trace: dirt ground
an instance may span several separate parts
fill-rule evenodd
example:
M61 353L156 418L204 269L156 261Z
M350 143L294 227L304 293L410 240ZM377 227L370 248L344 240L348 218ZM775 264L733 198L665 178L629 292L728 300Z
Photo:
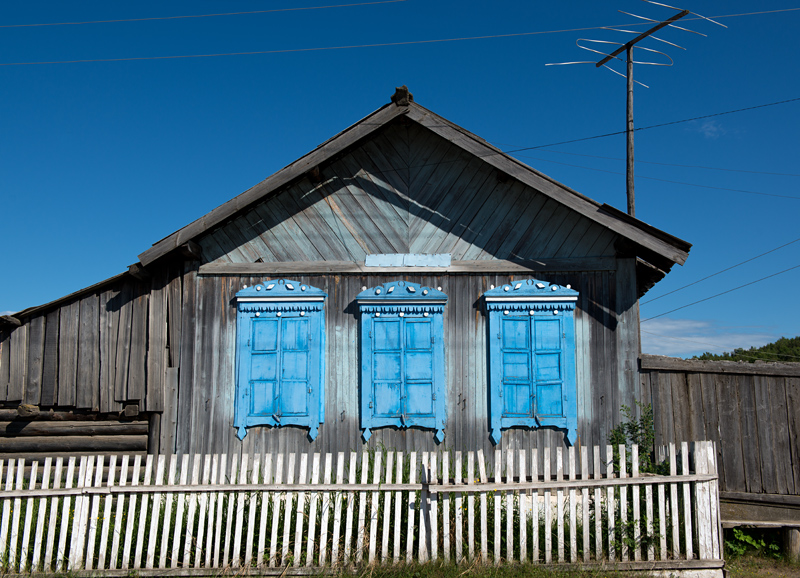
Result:
M754 557L745 556L726 560L726 569L730 578L747 578L751 577L758 578L800 578L800 563L795 563L762 557Z

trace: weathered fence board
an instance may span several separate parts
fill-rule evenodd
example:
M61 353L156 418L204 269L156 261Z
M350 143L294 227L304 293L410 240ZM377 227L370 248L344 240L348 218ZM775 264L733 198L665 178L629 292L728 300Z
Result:
M496 452L494 463L486 462L483 452L456 452L452 472L449 454L378 452L329 454L226 456L148 456L143 464L140 456L112 456L106 469L103 457L59 460L26 470L24 460L0 461L0 517L0 554L9 572L74 571L151 571L155 568L179 568L182 575L232 567L248 572L267 566L297 573L316 568L379 563L418 562L441 558L452 561L548 563L552 561L591 564L619 563L664 568L722 566L715 447L708 441L669 447L670 476L639 473L638 448L600 448L556 448L551 476L551 448L544 447L541 476L538 449ZM589 474L590 458L594 463L594 475Z

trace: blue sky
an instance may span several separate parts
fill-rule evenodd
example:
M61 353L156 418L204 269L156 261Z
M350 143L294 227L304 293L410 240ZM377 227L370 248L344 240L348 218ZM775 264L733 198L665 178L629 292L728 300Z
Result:
M148 246L255 184L388 101L396 85L407 84L418 102L506 150L541 146L625 129L625 81L591 65L545 67L546 63L592 59L575 45L577 38L627 41L624 33L574 29L634 24L637 20L617 10L663 19L675 12L640 1L400 1L306 10L283 10L336 4L317 0L140 1L135 3L88 1L72 3L35 1L0 6L0 64L274 51L267 54L0 66L0 239L0 312L17 311L49 301L124 271ZM800 101L636 132L637 217L695 245L685 266L678 266L642 300L643 333L644 352L681 356L762 344L798 332L800 268L662 316L654 317L800 264L800 241L653 302L649 300L800 238ZM673 67L636 66L635 77L650 88L635 87L635 124L640 127L799 98L800 77L792 72L796 65L800 2L694 1L684 7L708 16L783 10L777 13L719 18L728 28L697 20L684 23L707 37L671 29L658 35L687 49L663 46L675 62ZM625 141L621 135L514 153L519 159L594 199L625 209ZM52 26L13 25L163 17L282 9L269 13ZM441 42L424 41L497 35L510 36ZM413 43L357 48L336 47L393 43Z

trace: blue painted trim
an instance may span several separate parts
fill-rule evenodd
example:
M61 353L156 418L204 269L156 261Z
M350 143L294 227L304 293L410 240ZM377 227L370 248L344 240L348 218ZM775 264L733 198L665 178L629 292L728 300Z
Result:
M512 427L553 427L566 430L567 441L574 444L577 436L577 392L575 358L575 332L574 313L578 292L566 287L528 278L500 286L485 293L484 300L489 320L489 392L490 438L495 445L500 442L502 430ZM560 408L556 414L545 414L543 404L547 404L548 409ZM557 334L553 334L553 325L558 322ZM544 340L542 347L537 347L537 340ZM560 388L560 392L554 398L554 388ZM518 321L509 326L504 321ZM504 335L513 328L514 334Z
M362 291L357 297L361 321L361 423L364 441L370 440L372 429L380 427L396 427L402 429L413 427L435 430L435 439L440 442L444 440L444 429L446 425L446 396L443 313L447 295L436 289L405 281L395 281Z
M309 437L312 441L318 433L319 424L324 422L325 344L325 324L324 301L328 294L319 289L296 281L281 279L265 281L237 292L236 396L234 423L239 439L244 439L248 427L259 426L280 427L290 425L309 428ZM255 351L256 338L268 344ZM253 371L267 372L259 378L253 378Z

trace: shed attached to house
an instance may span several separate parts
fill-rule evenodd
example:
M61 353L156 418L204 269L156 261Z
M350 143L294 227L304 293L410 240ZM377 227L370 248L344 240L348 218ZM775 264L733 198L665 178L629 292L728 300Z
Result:
M602 444L619 418L619 407L638 397L639 297L687 255L691 245L578 193L499 151L482 139L415 103L409 92L399 89L392 101L260 183L147 249L127 272L52 303L23 311L5 320L0 331L0 394L5 454L16 452L26 428L36 437L63 418L125 424L125 415L148 424L146 444L142 433L101 437L85 423L69 440L71 450L126 450L157 452L347 451L378 444L402 450L455 449L525 448L566 443ZM11 418L21 403L39 407L39 418ZM51 453L59 449L43 443L37 449Z

